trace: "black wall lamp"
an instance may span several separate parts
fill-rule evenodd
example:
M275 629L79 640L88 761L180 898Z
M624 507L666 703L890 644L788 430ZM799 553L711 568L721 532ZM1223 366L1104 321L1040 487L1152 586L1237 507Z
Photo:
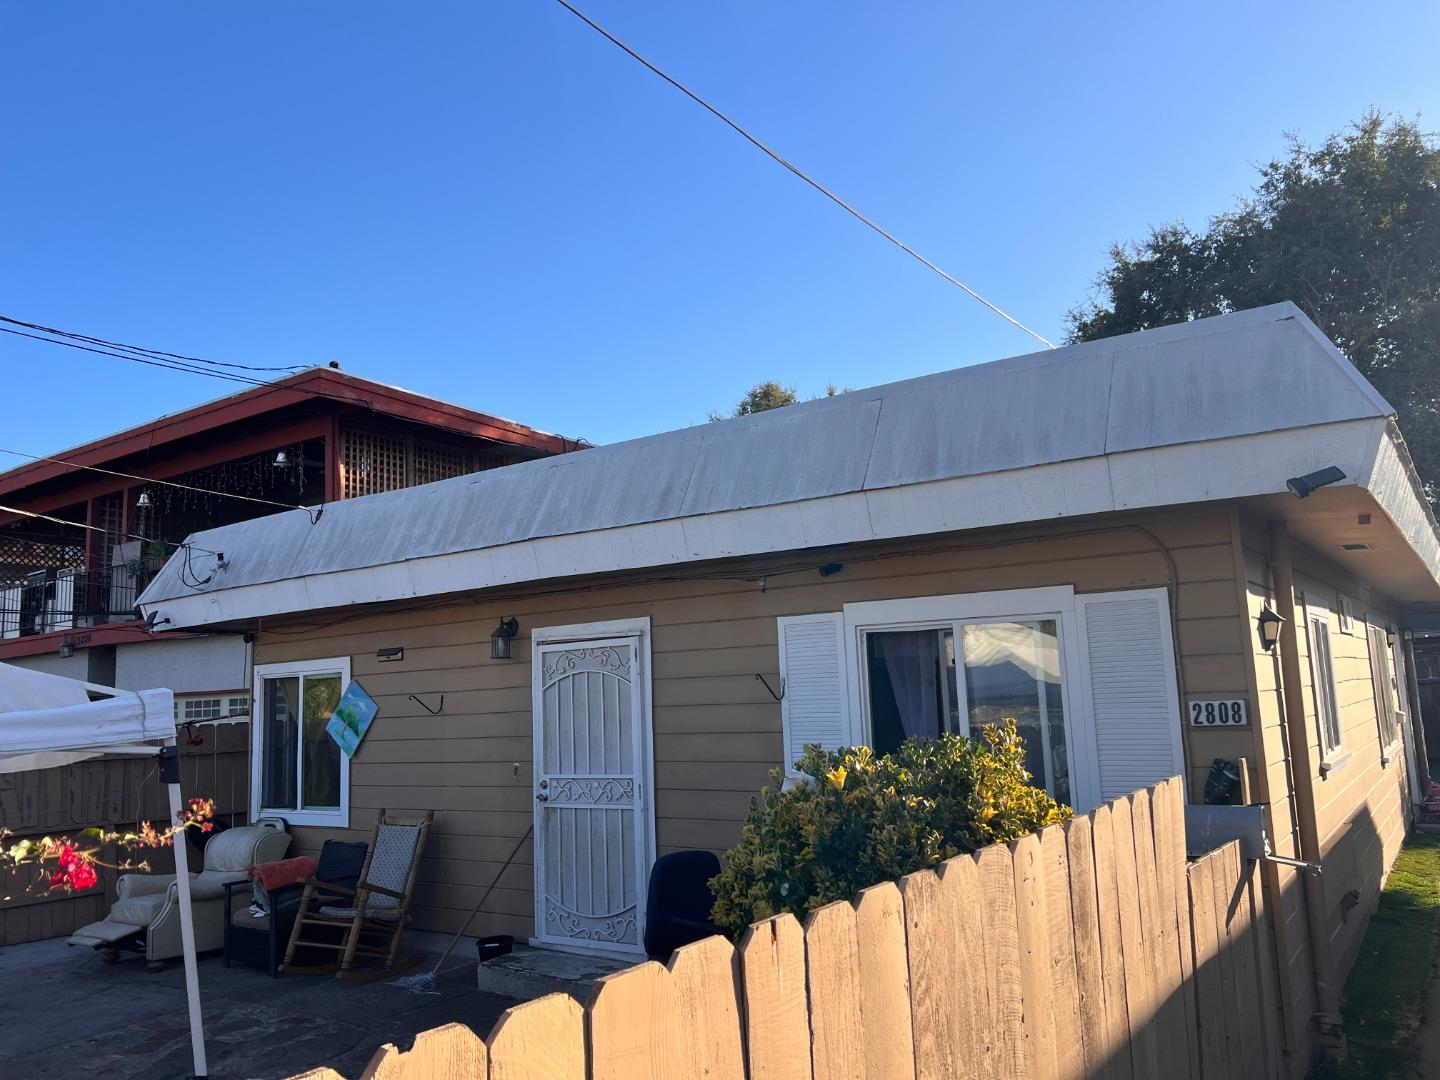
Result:
M1256 621L1257 632L1261 646L1267 652L1273 652L1279 637L1281 628L1285 620L1267 607L1262 609Z
M376 655L377 662L394 662L403 661L405 656L405 651L403 647L388 647L377 650Z
M512 659L511 642L518 632L518 623L516 619L512 618L502 618L491 636L491 660L507 660Z
M1336 466L1332 466L1298 477L1292 477L1286 481L1287 488L1295 497L1303 499L1307 497L1317 488L1338 482L1346 478L1346 474Z

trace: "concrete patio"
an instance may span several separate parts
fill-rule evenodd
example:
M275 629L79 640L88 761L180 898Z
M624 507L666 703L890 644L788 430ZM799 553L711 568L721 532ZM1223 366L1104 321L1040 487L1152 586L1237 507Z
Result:
M415 1034L453 1020L464 1023L483 1036L514 999L478 991L473 950L461 947L446 962L455 968L441 975L437 994L413 995L386 983L347 983L331 977L271 977L254 967L224 967L218 953L201 957L199 969L211 1077L221 1080L273 1080L325 1064L354 1079L383 1042L407 1047ZM17 1080L94 1076L112 1080L165 1080L192 1075L183 975L178 960L161 973L148 974L142 961L131 959L106 967L97 953L53 940L0 948L0 1079Z

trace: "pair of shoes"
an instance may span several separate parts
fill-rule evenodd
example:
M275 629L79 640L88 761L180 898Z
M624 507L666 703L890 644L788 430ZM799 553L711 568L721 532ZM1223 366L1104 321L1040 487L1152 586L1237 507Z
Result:
M257 903L252 903L249 908L249 913L251 917L256 919L265 918L268 914L264 907Z

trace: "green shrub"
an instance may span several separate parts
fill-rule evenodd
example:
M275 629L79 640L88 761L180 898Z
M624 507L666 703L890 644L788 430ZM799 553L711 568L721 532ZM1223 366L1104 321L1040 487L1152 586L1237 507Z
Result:
M943 860L995 843L1008 841L1069 818L1073 812L1036 787L1024 767L1023 744L1011 720L1003 727L987 726L981 740L947 734L932 740L909 739L893 754L876 757L867 746L829 751L810 745L799 763L800 772L817 779L781 792L782 772L772 771L772 783L754 800L738 844L728 852L725 870L710 882L716 898L712 920L738 935L753 922L787 911L800 916L827 903L851 898L863 888L939 864Z

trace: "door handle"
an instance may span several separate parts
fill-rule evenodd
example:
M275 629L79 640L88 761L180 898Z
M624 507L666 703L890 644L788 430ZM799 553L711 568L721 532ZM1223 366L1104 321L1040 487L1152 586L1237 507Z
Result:
M535 800L540 803L548 802L548 794L544 792L536 793Z

